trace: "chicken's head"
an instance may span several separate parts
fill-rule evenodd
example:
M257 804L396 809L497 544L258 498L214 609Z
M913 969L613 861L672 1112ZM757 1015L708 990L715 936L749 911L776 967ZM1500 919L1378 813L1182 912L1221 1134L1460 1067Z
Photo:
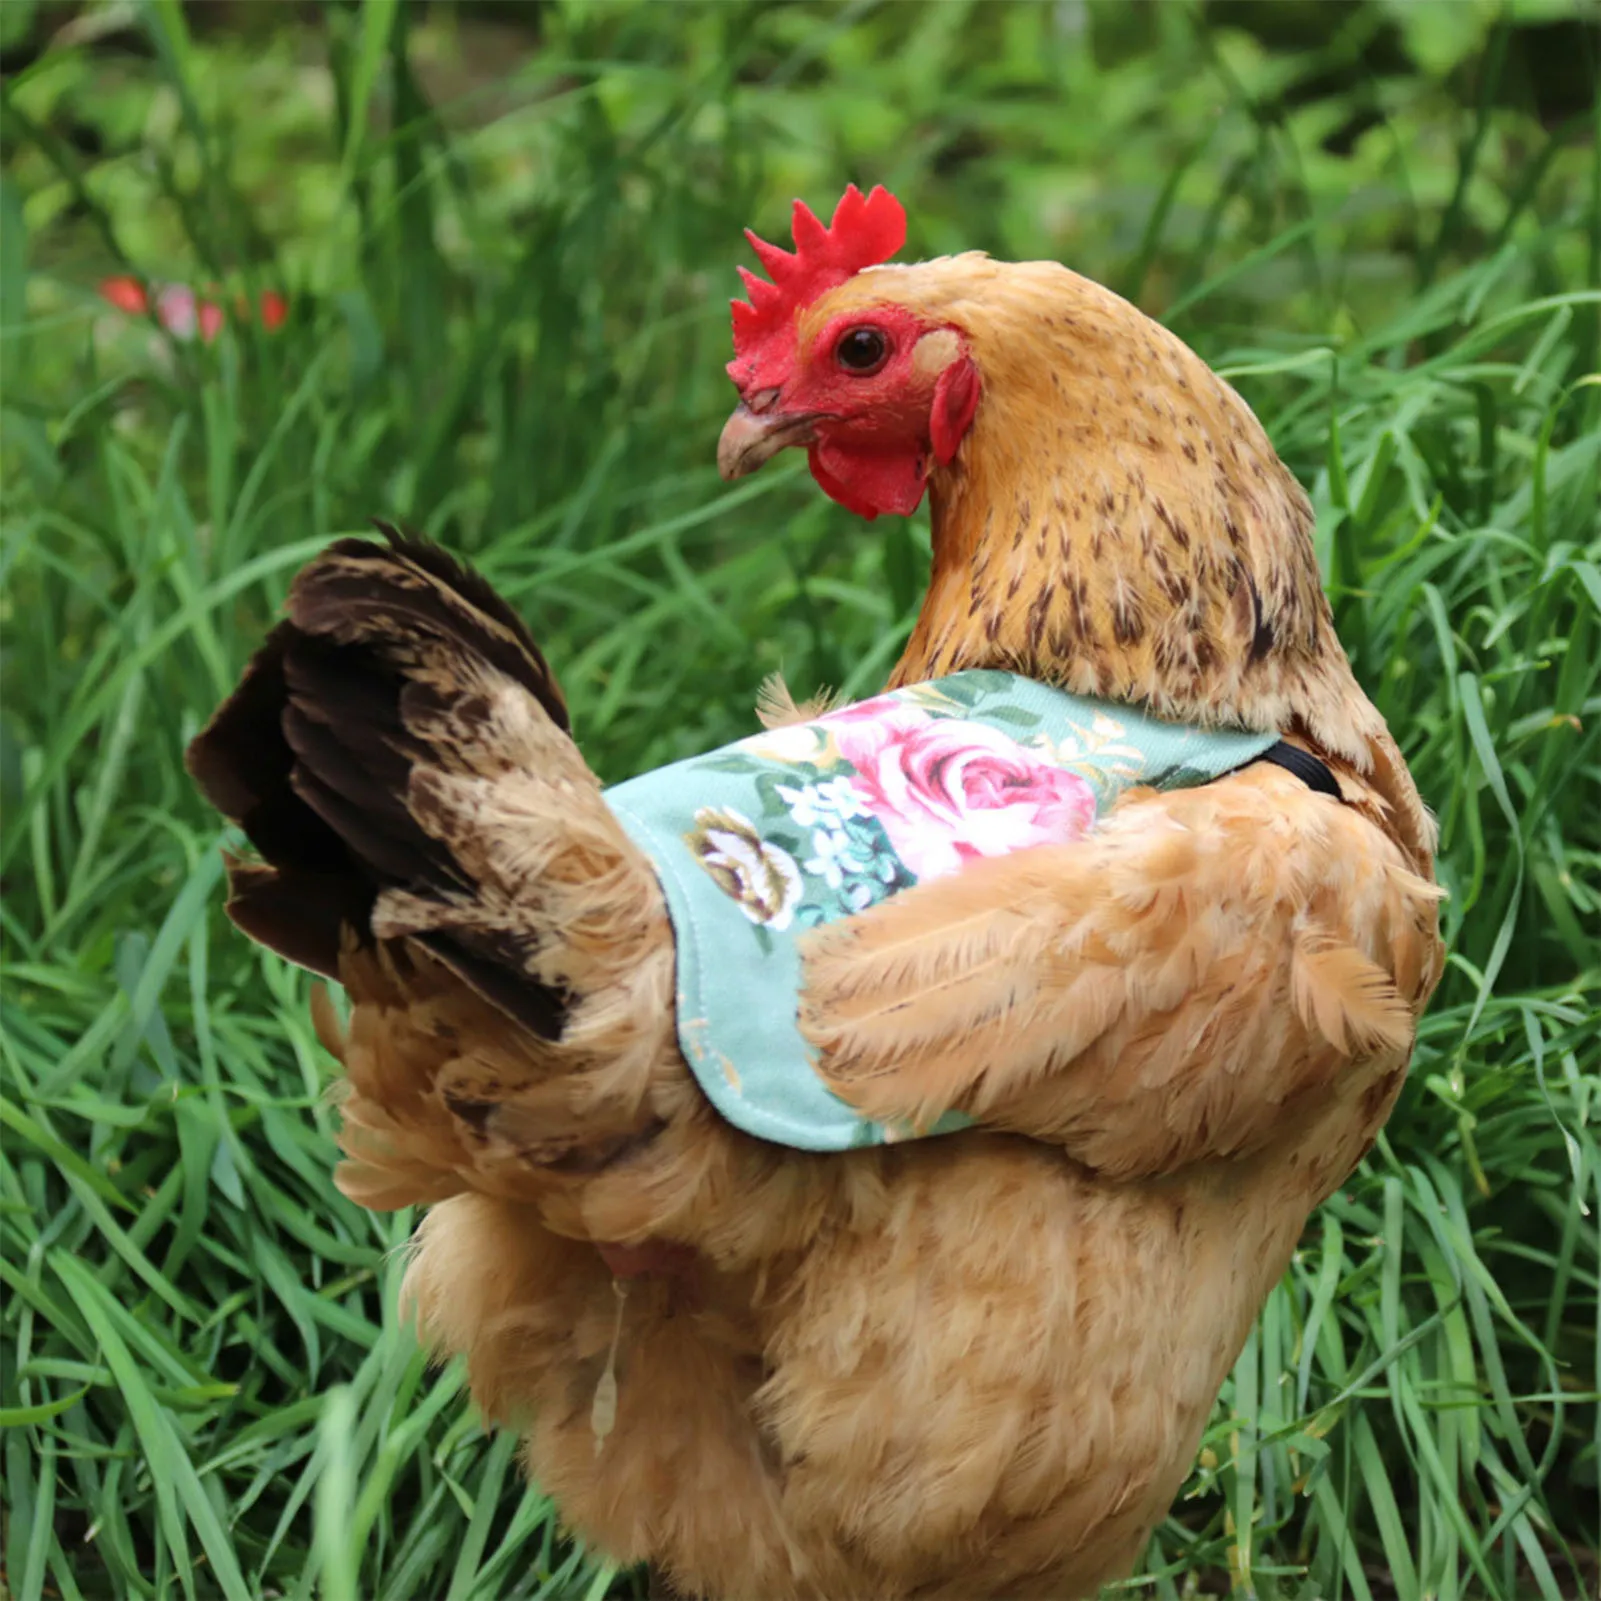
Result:
M981 385L963 334L951 323L903 304L836 293L902 248L906 217L900 202L880 186L865 196L852 184L826 227L801 200L794 203L793 254L746 233L772 282L740 268L750 300L733 302L735 358L728 368L742 399L723 431L717 454L725 480L748 474L786 446L806 444L812 473L822 489L840 504L869 519L881 512L910 514L922 498L932 464L951 463L978 407Z

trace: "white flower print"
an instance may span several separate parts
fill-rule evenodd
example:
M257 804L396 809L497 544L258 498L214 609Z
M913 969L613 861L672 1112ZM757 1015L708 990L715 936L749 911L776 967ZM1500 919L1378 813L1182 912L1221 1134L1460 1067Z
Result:
M850 819L867 815L867 809L848 777L838 777L798 787L775 784L775 792L785 803L793 820L803 828L834 828Z

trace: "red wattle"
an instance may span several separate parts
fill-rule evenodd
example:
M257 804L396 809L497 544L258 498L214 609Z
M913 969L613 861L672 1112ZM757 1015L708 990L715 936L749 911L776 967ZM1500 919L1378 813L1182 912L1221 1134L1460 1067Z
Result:
M851 451L831 442L821 442L810 447L808 458L813 477L826 494L849 510L870 520L880 513L908 515L915 511L923 496L927 477L927 459L921 451L885 452Z

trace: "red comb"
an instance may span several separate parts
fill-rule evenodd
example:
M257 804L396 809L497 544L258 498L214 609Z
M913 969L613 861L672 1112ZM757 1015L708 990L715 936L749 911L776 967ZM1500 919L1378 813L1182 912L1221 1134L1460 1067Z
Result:
M865 197L853 183L846 189L827 228L802 200L794 203L792 230L795 246L793 254L766 242L747 229L746 235L772 282L764 280L743 266L738 269L750 300L732 302L735 357L751 357L774 333L789 331L795 311L866 267L883 263L904 245L906 234L905 210L899 201L880 185Z

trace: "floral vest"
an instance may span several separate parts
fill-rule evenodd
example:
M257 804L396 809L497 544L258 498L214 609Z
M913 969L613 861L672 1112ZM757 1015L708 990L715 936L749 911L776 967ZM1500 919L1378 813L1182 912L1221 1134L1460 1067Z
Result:
M1168 789L1202 785L1262 756L1278 743L1274 733L1209 730L1163 722L1123 706L1078 697L1003 671L969 671L900 690L643 774L605 792L623 828L648 855L663 888L677 944L677 1026L683 1053L718 1112L749 1134L802 1150L834 1150L954 1130L970 1120L953 1113L928 1128L890 1127L864 1118L828 1089L796 1024L801 979L800 936L812 928L855 915L920 882L957 872L968 860L1081 839L1122 792L1138 784Z

